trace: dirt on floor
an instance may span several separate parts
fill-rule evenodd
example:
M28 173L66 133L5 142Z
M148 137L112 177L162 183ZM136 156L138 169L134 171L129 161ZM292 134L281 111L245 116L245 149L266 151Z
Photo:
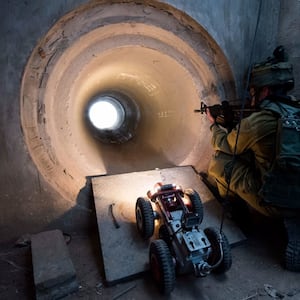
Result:
M246 234L248 239L232 249L233 263L231 269L225 274L219 275L211 274L202 278L196 278L192 275L179 276L176 280L176 287L169 297L165 297L160 294L150 275L146 273L137 278L110 286L106 286L97 227L85 234L71 233L71 238L68 242L68 248L75 267L80 286L77 292L64 298L70 300L79 299L186 299L223 300L227 299L236 300L261 299L289 299L293 300L300 299L300 274L288 271L283 268L282 259L286 241L284 228L280 222L270 220L257 216L253 216L251 225ZM0 299L34 299L35 295L30 246L26 241L16 246L15 241L1 245L0 252Z

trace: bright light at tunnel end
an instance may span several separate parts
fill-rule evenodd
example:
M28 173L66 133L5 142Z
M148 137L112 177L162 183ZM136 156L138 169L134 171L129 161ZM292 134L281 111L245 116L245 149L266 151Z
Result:
M107 96L105 97L100 97L99 99L92 103L88 110L88 116L90 121L95 128L101 130L114 130L120 127L124 119L124 110L120 104L112 98Z
M125 93L118 91L106 91L91 98L87 103L84 112L84 117L87 128L92 137L104 143L115 144L120 144L129 141L134 136L139 121L140 115L139 109L135 101Z

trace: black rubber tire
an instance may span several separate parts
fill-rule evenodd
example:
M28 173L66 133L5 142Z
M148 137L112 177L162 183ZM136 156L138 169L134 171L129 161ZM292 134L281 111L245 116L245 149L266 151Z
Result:
M227 272L231 267L232 263L231 248L225 234L218 229L213 227L209 227L204 230L204 232L211 244L212 252L207 261L210 265L213 265L217 263L221 256L220 245L219 240L221 234L222 241L221 245L223 253L223 258L219 266L214 269L213 270L214 273L218 273L218 274Z
M290 241L289 243L288 241L287 247L285 253L285 266L287 270L295 272L299 272L300 270L300 241Z
M161 239L159 239L151 242L150 246L149 257L151 272L154 279L159 288L160 292L166 295L170 294L174 290L176 278L175 273L175 268L171 254L169 249L165 241Z
M164 224L162 224L159 229L159 239L161 239L165 241L169 248L171 245L171 237L166 225Z
M203 209L203 205L201 199L199 195L195 190L191 189L186 189L185 191L184 189L184 194L190 199L192 207L191 206L192 212L197 213L200 219L199 224L199 226L202 222L203 220L203 214L204 216Z
M139 197L136 202L135 212L136 218L136 223L138 231L143 239L148 239L153 235L154 231L154 222L155 220L152 206L150 200L147 199L142 197Z

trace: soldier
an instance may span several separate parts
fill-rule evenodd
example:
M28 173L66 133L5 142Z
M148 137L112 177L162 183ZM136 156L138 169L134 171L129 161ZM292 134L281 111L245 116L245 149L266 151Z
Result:
M288 61L283 47L279 46L273 51L273 56L262 63L255 65L252 69L249 86L252 99L251 104L259 107L261 111L253 113L248 117L242 119L238 125L229 132L217 123L215 119L207 109L207 117L211 124L210 128L212 135L212 145L215 152L211 160L208 171L209 175L214 178L221 197L231 200L238 198L243 200L251 207L263 215L281 217L284 221L288 236L288 242L285 255L285 265L287 269L294 271L300 271L300 199L300 155L300 122L297 129L297 118L293 137L289 140L294 140L295 156L290 160L297 163L292 166L294 170L292 175L288 167L283 168L274 175L270 173L278 165L275 160L278 156L278 150L276 146L279 142L278 121L283 113L287 115L298 115L300 121L300 104L291 96L286 93L294 87L294 82L291 65ZM288 178L284 182L283 178Z

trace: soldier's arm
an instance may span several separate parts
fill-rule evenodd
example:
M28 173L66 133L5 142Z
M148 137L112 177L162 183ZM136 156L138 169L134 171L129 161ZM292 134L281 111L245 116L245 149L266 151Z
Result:
M247 118L245 118L229 133L221 127L215 124L211 126L212 137L211 141L214 150L218 150L228 154L233 154L235 149L236 142L238 131L238 126L241 126L239 132L238 142L237 143L236 154L240 154L249 149L252 143L253 135L251 132L251 127Z

